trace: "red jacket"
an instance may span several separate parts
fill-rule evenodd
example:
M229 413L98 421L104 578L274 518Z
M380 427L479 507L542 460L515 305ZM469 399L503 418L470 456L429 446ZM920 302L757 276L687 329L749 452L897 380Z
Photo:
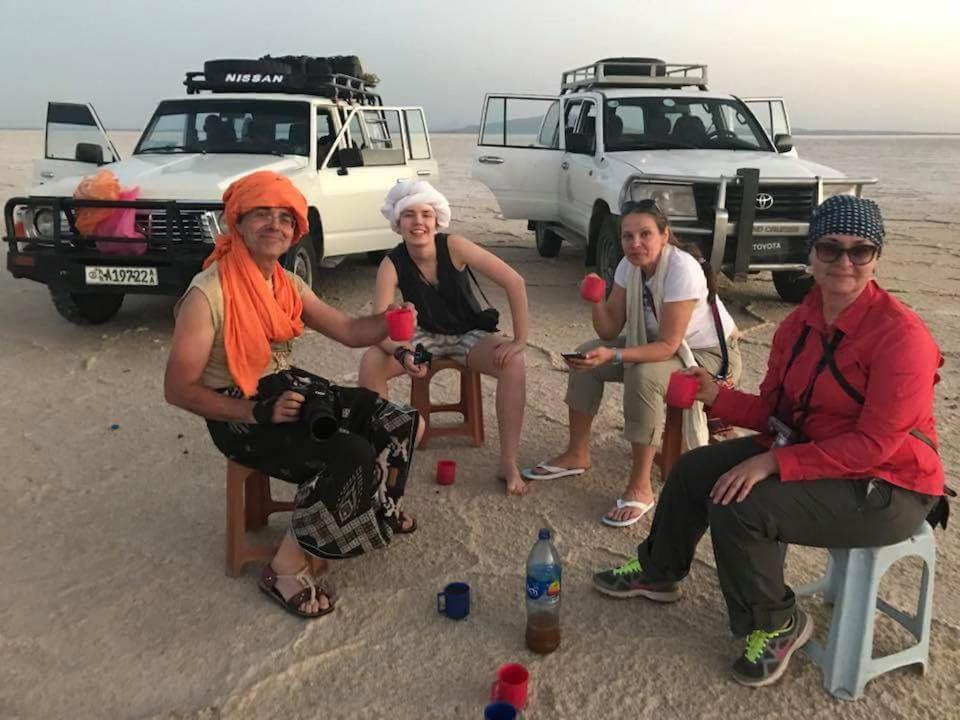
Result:
M799 420L798 406L823 354L821 335L831 340L837 328L845 333L835 352L836 365L844 379L865 398L862 405L845 392L827 367L817 378L802 428L792 424L811 441L774 449L782 481L811 480L822 478L879 478L901 487L931 495L943 495L944 473L940 457L931 447L909 433L916 428L936 445L937 437L933 415L934 387L943 358L928 329L916 313L871 281L855 302L841 313L832 327L825 327L820 289L813 289L801 305L782 322L775 334L759 396L721 387L711 412L734 425L762 432L761 441L769 447L773 439L767 425L783 381L780 418L791 424ZM805 324L810 328L804 345L783 380L784 371Z

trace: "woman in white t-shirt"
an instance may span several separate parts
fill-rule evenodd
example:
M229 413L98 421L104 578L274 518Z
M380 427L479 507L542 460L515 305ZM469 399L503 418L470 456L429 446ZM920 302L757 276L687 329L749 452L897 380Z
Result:
M584 357L567 359L571 368L566 399L569 410L569 441L567 449L555 458L523 472L528 479L549 479L583 474L590 466L590 431L607 382L624 383L624 434L633 446L633 461L627 489L601 521L621 528L635 523L655 505L650 473L665 422L665 393L671 372L696 364L715 374L722 370L722 347L717 325L721 325L728 355L727 380L736 381L740 371L740 355L737 347L735 323L715 292L715 276L696 248L679 245L672 234L666 217L653 201L629 202L621 210L621 240L624 257L617 268L610 296L593 304L593 325L600 339L586 343L577 349ZM716 318L711 305L716 302Z

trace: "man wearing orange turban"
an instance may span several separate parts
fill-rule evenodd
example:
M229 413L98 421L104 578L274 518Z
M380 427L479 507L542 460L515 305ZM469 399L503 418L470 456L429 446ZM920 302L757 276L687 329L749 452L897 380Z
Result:
M214 443L226 456L245 466L299 485L291 526L276 555L261 573L259 588L288 611L303 617L317 617L333 611L333 592L312 574L308 554L323 558L349 558L388 544L393 534L414 532L417 523L399 510L419 428L416 410L385 401L364 389L340 387L291 365L292 343L307 326L349 347L365 347L382 341L387 334L384 314L353 319L320 300L302 279L283 269L279 259L309 231L306 200L287 177L265 170L237 179L224 193L226 232L218 237L215 248L175 308L177 319L164 382L167 402L205 418Z

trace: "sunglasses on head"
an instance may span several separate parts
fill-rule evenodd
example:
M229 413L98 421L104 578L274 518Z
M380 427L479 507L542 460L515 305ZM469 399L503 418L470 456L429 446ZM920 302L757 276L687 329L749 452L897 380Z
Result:
M653 198L648 198L636 201L631 200L624 203L621 207L621 216L633 212L649 212L651 211L663 214L663 212Z
M860 244L845 248L836 242L828 241L816 241L813 246L817 257L821 262L832 263L836 262L846 253L852 264L860 266L868 264L878 255L879 247L871 243Z

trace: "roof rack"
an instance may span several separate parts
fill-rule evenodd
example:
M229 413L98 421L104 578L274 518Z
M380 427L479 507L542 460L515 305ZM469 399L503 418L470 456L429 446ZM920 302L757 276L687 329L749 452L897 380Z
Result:
M249 72L226 73L215 79L208 79L206 72L187 72L184 82L188 94L197 94L203 91L218 93L274 93L308 95L346 101L363 105L383 105L381 96L368 88L364 81L360 78L338 73L317 76L291 73Z
M707 66L702 64L679 64L667 63L656 59L623 57L625 58L610 58L564 72L561 79L561 92L566 93L598 87L653 87L678 89L685 87L697 87L702 90L707 90Z

